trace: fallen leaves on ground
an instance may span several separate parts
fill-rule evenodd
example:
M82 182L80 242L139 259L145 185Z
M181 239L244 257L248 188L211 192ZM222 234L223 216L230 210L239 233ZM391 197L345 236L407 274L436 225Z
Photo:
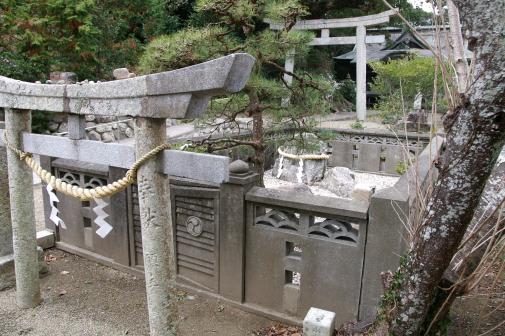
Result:
M51 254L48 254L44 256L44 261L47 262L52 262L57 260L57 258Z
M264 328L263 328L254 332L254 336L302 336L302 328L298 327L282 325L283 324L279 324L272 326Z

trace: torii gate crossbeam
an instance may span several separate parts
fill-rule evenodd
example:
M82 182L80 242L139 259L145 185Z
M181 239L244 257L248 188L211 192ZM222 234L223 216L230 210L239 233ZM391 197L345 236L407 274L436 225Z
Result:
M385 42L385 35L369 36L366 35L366 27L382 24L389 22L390 17L397 14L397 10L395 9L372 15L357 17L337 19L302 20L297 22L292 29L301 30L321 30L321 37L313 39L309 44L315 46L355 44L357 60L356 69L356 105L357 119L363 122L366 118L366 43L381 43ZM330 29L335 28L351 28L356 26L356 36L330 37ZM292 73L294 69L294 52L290 52L286 57L285 70ZM281 30L285 28L282 24L266 21L272 30ZM288 84L292 84L292 76L285 74L284 79Z

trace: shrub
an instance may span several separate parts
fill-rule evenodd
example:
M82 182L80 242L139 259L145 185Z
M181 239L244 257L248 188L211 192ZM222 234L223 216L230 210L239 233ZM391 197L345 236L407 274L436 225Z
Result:
M370 65L376 74L371 86L372 90L379 94L380 98L375 108L381 111L381 116L386 123L393 123L410 110L417 93L422 93L429 107L433 98L433 92L435 76L435 59L427 57L418 57L413 55L406 58L384 62L372 62ZM444 94L441 71L438 69L437 86L437 109L443 112L446 108L446 102Z
M361 121L357 120L349 125L353 129L359 130L363 130L365 127L362 123Z

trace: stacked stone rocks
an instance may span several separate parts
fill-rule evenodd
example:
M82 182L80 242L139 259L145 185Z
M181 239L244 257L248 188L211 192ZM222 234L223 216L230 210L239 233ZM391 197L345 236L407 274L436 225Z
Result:
M100 141L108 143L134 137L134 120L127 118L120 118L112 116L103 116L85 115L86 125L86 138L89 140ZM46 84L65 84L94 85L94 81L85 80L78 82L76 74L71 72L50 72L50 79L46 81ZM65 136L68 131L67 117L63 114L55 114L52 118L48 125L48 133ZM113 71L113 75L116 80L131 78L135 77L136 73L132 73L126 68L118 68ZM167 119L167 126L171 126L176 124L176 120ZM35 83L41 83L39 80ZM95 83L100 83L100 80Z

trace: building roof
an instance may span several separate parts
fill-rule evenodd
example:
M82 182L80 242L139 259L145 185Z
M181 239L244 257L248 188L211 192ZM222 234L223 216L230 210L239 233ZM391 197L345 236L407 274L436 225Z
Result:
M414 34L409 31L405 31L400 34L392 34L393 43L389 48L384 44L367 44L366 52L367 56L367 62L378 61L382 61L390 59L395 59L403 57L408 53L412 53L422 57L434 57L433 52L431 52L430 47L435 49L436 45L438 42L435 36L435 30L428 31L425 30L420 33L429 46ZM351 63L356 63L356 45L353 50L347 53L334 57L334 59L347 60ZM440 47L444 55L448 55L448 48L446 47L445 38L440 38ZM467 58L471 58L474 54L466 49L465 53Z

